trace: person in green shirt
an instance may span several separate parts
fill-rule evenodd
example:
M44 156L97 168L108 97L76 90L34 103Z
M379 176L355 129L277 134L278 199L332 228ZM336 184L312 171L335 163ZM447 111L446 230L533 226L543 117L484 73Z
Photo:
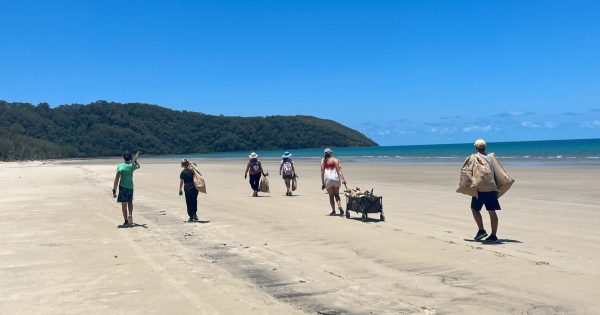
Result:
M133 172L141 167L136 160L132 162L132 157L131 153L127 152L123 154L124 162L118 165L112 191L113 193L113 197L117 197L117 202L122 203L122 212L124 220L124 226L133 226L133 220L132 216L133 208ZM118 187L118 198L117 195L117 185Z

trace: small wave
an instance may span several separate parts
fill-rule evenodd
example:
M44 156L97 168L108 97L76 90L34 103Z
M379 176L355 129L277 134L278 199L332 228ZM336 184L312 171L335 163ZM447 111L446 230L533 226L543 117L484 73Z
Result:
M588 156L590 157L586 157L586 159L600 159L600 157L596 156Z

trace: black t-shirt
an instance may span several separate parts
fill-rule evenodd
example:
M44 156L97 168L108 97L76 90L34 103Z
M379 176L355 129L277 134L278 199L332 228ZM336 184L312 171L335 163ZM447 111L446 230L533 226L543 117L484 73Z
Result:
M188 169L183 169L180 175L180 179L182 179L184 183L184 188L187 190L193 188L195 189L193 177L194 179L194 174L192 170Z

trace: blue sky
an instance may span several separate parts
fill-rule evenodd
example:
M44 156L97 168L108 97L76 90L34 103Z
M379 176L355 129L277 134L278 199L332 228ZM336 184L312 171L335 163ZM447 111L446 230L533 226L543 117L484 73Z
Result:
M178 1L0 1L0 99L35 103L48 102L53 106L102 100L122 102L142 102L212 114L249 116L260 115L311 115L332 119L359 130L383 145L469 142L480 137L493 141L600 138L600 2L596 1Z

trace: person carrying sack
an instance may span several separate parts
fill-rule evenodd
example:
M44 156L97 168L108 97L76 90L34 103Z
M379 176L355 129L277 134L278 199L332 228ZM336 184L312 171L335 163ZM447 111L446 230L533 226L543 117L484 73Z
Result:
M486 142L482 139L477 139L474 144L476 152L467 158L463 164L460 177L459 186L456 191L471 196L471 209L473 217L478 227L479 228L473 240L480 241L488 235L484 228L480 211L484 205L490 217L491 225L491 234L484 240L487 242L497 242L498 217L495 211L502 210L498 200L499 196L500 197L510 189L514 181L506 172L496 159L494 153L486 154Z
M292 159L291 160L292 154L286 151L282 156L282 161L280 165L279 173L282 177L286 186L286 196L292 196L292 192L297 188L291 187L292 182L295 183L295 178L297 177Z
M182 159L181 166L183 169L180 174L179 196L183 196L185 191L185 197L187 209L187 213L189 217L188 222L198 221L197 210L197 199L199 191L196 184L199 172L195 167L195 163L191 163L186 159ZM204 187L204 192L206 192L203 178L201 181L203 184L200 188Z
M268 173L265 173L262 167L260 160L258 160L258 155L253 151L249 156L249 160L245 170L244 179L248 179L248 173L250 176L249 182L253 192L253 197L258 197L258 191L262 191L259 186L260 184L261 175L268 176ZM268 191L268 181L267 183L267 193Z

